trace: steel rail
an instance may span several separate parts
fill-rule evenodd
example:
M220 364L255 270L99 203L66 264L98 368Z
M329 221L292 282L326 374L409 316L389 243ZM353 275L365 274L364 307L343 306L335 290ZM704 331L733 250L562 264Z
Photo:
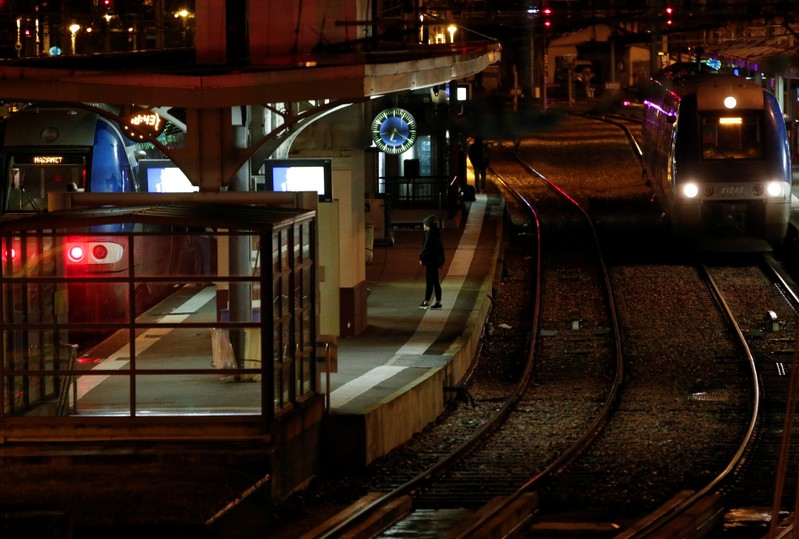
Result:
M542 306L541 295L542 284L541 277L541 246L539 240L536 246L537 252L535 257L537 261L535 291L536 301L533 306L533 313L531 325L531 340L525 367L519 382L509 397L493 417L486 422L452 452L427 469L393 490L377 498L321 534L317 539L329 539L343 536L350 530L367 519L371 514L395 500L420 488L427 482L441 474L476 447L479 441L486 437L503 423L514 406L522 397L532 377L537 345L537 338ZM532 215L536 236L539 237L540 224L536 212L527 201L523 201Z
M578 209L590 228L596 249L595 253L603 278L603 286L614 336L615 348L616 373L608 395L600 411L586 430L574 443L543 470L530 479L513 493L484 513L469 526L451 539L480 536L482 527L506 508L531 491L542 486L545 481L552 479L568 467L595 440L606 424L617 400L624 377L624 355L621 347L619 318L615 302L612 283L607 265L601 251L599 238L593 221L587 211L570 195L531 166L515 155L519 164L545 184L551 190Z
M751 375L753 393L752 398L753 404L749 422L746 432L736 452L722 471L706 485L669 509L647 524L631 533L618 534L616 538L635 539L647 537L655 537L667 526L710 494L719 491L725 482L742 466L745 456L750 450L760 419L760 412L762 395L756 362L745 338L744 334L722 292L705 264L699 263L698 267L705 278L718 305L731 327L739 345L747 361Z

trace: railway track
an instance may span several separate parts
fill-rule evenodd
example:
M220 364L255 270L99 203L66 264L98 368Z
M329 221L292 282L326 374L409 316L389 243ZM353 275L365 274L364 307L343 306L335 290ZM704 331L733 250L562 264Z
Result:
M664 244L664 254L648 248L646 257L638 258L636 265L624 266L629 254L618 258L623 264L613 268L614 282L619 281L620 309L624 323L624 349L632 359L618 409L595 445L545 492L547 499L560 502L546 505L529 536L543 536L569 528L579 537L594 533L610 534L613 529L630 529L619 537L645 536L648 528L682 527L677 536L689 536L685 529L707 524L718 525L722 495L711 485L738 470L736 462L752 451L728 440L748 439L754 430L745 412L750 401L745 388L754 384L741 368L741 362L730 338L717 338L725 332L716 305L723 301L709 296L699 270L661 263L673 259L674 251ZM668 465L682 459L668 455L676 452L691 464L673 474ZM661 350L636 344L642 338L664 344ZM668 372L670 383L658 388L656 381ZM685 365L686 372L673 374L674 364ZM584 202L596 208L595 198L587 194ZM648 267L641 267L641 259L656 262ZM628 140L632 139L629 129L623 125ZM672 315L657 315L658 309Z
M546 224L528 217L541 226L514 239L518 246L522 239L539 242L533 254L538 282L530 298L537 306L530 320L527 359L517 385L494 406L497 412L466 440L435 465L359 509L350 510L351 517L337 519L331 527L312 531L315 537L338 537L360 533L353 530L366 528L399 505L410 506L412 516L395 525L401 529L438 529L454 514L450 535L464 537L486 533L485 529L506 529L526 520L536 509L534 492L588 446L607 420L623 374L610 282L596 242L597 234L577 203L552 184L541 184L537 204L547 206L548 220ZM477 402L486 391L477 377L467 389ZM487 393L497 393L493 385ZM538 175L536 182L546 180Z
M662 507L619 536L624 538L673 536L688 537L720 537L728 527L726 537L752 537L765 536L767 527L769 537L787 536L793 532L793 518L784 518L785 500L794 500L796 495L796 481L786 470L796 468L797 460L790 447L795 447L792 432L793 416L786 417L786 410L796 409L796 376L789 381L799 300L793 282L784 275L780 265L768 255L756 262L702 266L710 286L734 328L740 347L747 355L752 376L751 413L746 432L727 464L718 475L695 491L683 492L682 498Z
M586 152L579 144L593 119L573 118L570 133L543 134L544 144L526 140L516 146L525 161L534 161L540 174L557 178L574 202L591 212L607 252L611 252L610 272L621 322L621 336L613 342L625 351L624 384L612 417L595 442L586 445L577 461L552 465L580 429L595 419L613 374L602 368L585 368L588 360L599 348L610 349L606 324L596 322L606 310L590 300L600 287L567 290L573 284L600 281L576 259L590 252L574 235L582 219L575 215L558 215L551 188L511 170L512 144L496 144L492 158L495 185L505 177L536 204L541 231L530 232L526 219L518 216L522 206L510 201L516 232L508 249L540 237L543 251L522 269L508 255L512 279L538 265L541 271L540 291L525 293L542 300L559 287L565 291L549 310L544 304L535 324L525 322L526 329L513 328L517 342L536 336L538 356L529 386L511 410L525 420L494 432L510 431L502 442L484 442L488 457L469 449L475 469L460 461L455 468L403 472L401 467L390 468L384 481L375 482L376 497L386 497L387 487L402 487L405 510L416 507L416 518L386 533L390 536L432 528L431 520L441 522L434 537L477 535L489 521L503 520L500 500L511 501L510 511L528 512L538 506L538 515L521 528L524 536L570 536L634 537L657 536L666 526L686 526L686 519L717 526L726 509L735 505L736 488L745 501L746 477L758 457L756 446L739 446L749 430L753 380L718 306L724 302L714 298L699 268L660 236L657 219L641 220L640 166L631 158L627 136L610 124L597 129L609 135L589 138L604 145ZM733 296L729 300L743 320L741 332L757 361L788 373L788 350L792 348L789 313L773 299L791 295L781 285L769 284L773 300L754 306ZM508 370L501 383L484 379L490 362L477 366L473 384L465 388L482 417L468 429L451 428L456 438L425 458L436 462L467 438L508 401L513 379L522 375L521 366ZM764 390L765 395L777 394L785 375L775 375L778 385ZM776 311L776 320L768 316L780 331L767 330L767 312ZM428 481L439 477L452 478L451 487ZM577 154L587 156L584 163L562 163ZM601 173L588 180L584 172L597 166ZM763 423L752 431L756 441L763 437ZM527 451L519 444L524 437L535 440ZM548 361L545 353L564 352L560 359ZM339 528L329 535L307 535L333 537L351 533ZM411 484L410 478L418 474L424 481ZM793 486L788 482L785 497L790 499ZM495 472L482 472L502 462ZM744 464L732 464L736 455ZM622 207L616 202L621 191ZM776 430L779 418L771 420Z
M696 379L690 390L691 399L686 402L674 402L672 419L681 423L670 428L670 435L681 442L682 447L669 449L679 451L684 465L673 474L665 473L664 480L650 474L653 490L664 502L642 515L615 537L621 538L656 537L707 537L722 530L725 503L724 492L738 477L750 454L760 416L760 390L756 365L742 328L708 267L701 264L676 268L661 266L655 270L676 276L680 273L686 295L694 296L695 302L682 311L680 324L684 324L678 339L669 343L676 351L668 360L679 361L690 374L680 384ZM663 421L668 411L658 407L658 421ZM702 338L701 344L687 345L681 341ZM675 394L686 393L686 388L677 387L671 389ZM687 327L696 327L693 338Z
M652 240L661 236L644 233L633 239L626 233L635 220L623 209L621 235L605 234L606 245L617 241L610 249L617 265L611 268L622 320L623 347L628 358L624 387L618 406L603 433L581 458L543 492L542 511L528 535L548 537L555 532L583 538L592 534L604 536L645 523L666 521L680 507L726 466L718 462L739 447L725 441L740 436L745 419L738 416L749 401L740 390L746 383L737 351L729 337L719 338L726 330L715 301L693 265L674 265L670 246ZM613 207L580 185L579 167L572 166L568 180L584 205L593 209ZM629 255L638 238L648 238L651 244L643 257ZM695 462L694 466L673 470L674 462ZM605 140L622 156L617 138ZM718 507L718 501L712 498L710 508ZM625 128L627 143L631 140L629 129ZM656 230L654 219L647 230ZM736 416L733 429L727 423ZM708 440L718 443L708 448ZM702 514L691 521L702 521Z
M739 319L746 339L752 351L762 389L762 410L757 435L752 444L751 453L736 480L725 492L726 505L731 514L770 514L769 518L777 526L781 519L781 508L791 505L796 496L796 479L794 473L786 473L786 469L795 470L797 465L796 440L784 437L785 433L792 434L792 419L785 420L789 399L795 402L796 396L789 394L799 303L795 284L784 273L780 264L769 256L751 264L714 267L712 271L732 310Z

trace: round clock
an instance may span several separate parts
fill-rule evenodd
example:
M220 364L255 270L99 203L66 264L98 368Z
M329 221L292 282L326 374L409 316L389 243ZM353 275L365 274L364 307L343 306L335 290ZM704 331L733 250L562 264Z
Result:
M377 114L372 123L372 139L378 148L386 153L397 154L407 151L416 141L416 121L412 114L403 109L394 107L384 110Z

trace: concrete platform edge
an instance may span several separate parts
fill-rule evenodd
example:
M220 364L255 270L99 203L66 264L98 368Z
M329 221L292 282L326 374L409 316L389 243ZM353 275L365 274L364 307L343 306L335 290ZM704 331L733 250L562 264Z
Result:
M446 387L458 384L468 371L472 361L478 351L483 327L491 311L493 293L498 281L497 264L502 247L504 211L504 201L500 196L499 217L495 216L497 231L490 264L479 290L479 298L467 320L463 333L454 341L445 354L453 356L445 367L431 369L400 389L359 414L330 414L325 418L323 427L325 444L323 455L324 466L337 472L351 473L361 470L378 458L385 455L408 440L438 418L444 409Z
M459 384L468 371L471 364L478 351L483 328L489 316L492 306L492 298L498 281L497 264L502 247L503 218L498 218L497 222L496 241L491 259L491 265L481 286L478 298L483 298L476 306L468 320L464 333L455 341L446 353L454 357L447 365L448 373L446 384L452 386ZM504 198L499 205L504 215Z

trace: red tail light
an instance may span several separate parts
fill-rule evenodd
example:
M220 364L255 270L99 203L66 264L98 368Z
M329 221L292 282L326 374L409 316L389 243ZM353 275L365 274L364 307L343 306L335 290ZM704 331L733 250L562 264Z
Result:
M89 238L74 238L67 241L66 250L66 255L68 262L95 265L109 265L118 264L123 258L125 249L123 245L114 241L102 240L96 240Z
M3 257L2 257L4 262L7 262L9 259L13 261L17 258L17 252L15 248L11 247L12 248L5 249L3 252Z
M98 244L92 247L92 254L95 259L100 262L104 261L108 256L108 250L106 246L102 244Z

